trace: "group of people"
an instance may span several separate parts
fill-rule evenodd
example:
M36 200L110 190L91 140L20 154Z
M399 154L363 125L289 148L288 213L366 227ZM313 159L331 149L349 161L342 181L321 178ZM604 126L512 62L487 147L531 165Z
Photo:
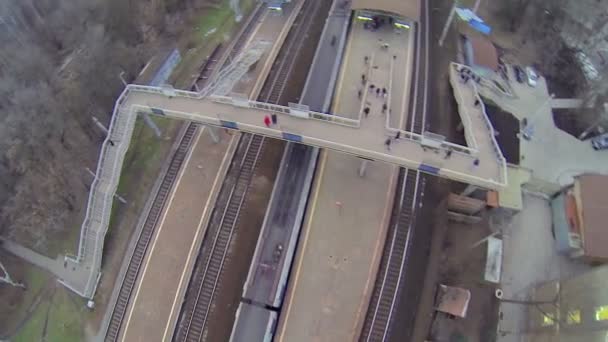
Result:
M392 17L384 18L386 17L377 16L373 16L371 21L369 21L364 24L364 28L373 31L378 29L387 23L390 25L394 24L393 23L393 19Z
M266 127L270 128L272 126L276 126L278 122L278 119L276 114L273 114L269 115L265 115L263 120Z
M466 83L464 84L468 83L468 81L472 79L474 82L479 83L482 79L477 75L470 69L469 68L461 67L462 68L458 69L459 75L461 82Z

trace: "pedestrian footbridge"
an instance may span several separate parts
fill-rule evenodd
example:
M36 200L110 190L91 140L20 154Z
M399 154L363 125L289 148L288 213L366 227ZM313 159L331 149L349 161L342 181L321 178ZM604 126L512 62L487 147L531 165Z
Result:
M123 94L118 104L123 114L150 114L185 120L258 134L348 153L362 158L386 162L489 189L495 189L506 185L506 162L494 138L494 132L482 104L474 106L477 94L472 81L467 84L461 84L456 74L452 80L465 132L468 147L445 141L441 136L430 133L417 134L388 127L388 115L379 113L363 119L360 112L357 120L311 111L305 106L294 104L282 106L252 101L243 97L210 95L202 98L196 93L172 89L131 85ZM263 117L276 113L278 120L277 125L266 127ZM387 139L391 139L390 150L386 144ZM399 139L394 139L399 133Z
M368 117L362 116L367 96L375 96L366 92L361 100L353 93L353 101L361 101L361 107L356 120L309 110L307 106L293 104L282 106L253 101L241 96L207 95L170 88L128 85L117 101L107 137L102 148L94 182L91 187L85 220L82 227L78 255L66 257L64 266L68 274L60 281L82 296L93 298L101 272L101 253L124 158L129 145L137 114L150 114L243 131L339 151L369 160L373 160L396 164L404 167L490 189L496 189L506 185L506 162L496 142L493 129L485 112L483 103L474 104L479 97L475 82L461 83L457 69L464 67L453 63L450 73L450 79L459 108L460 117L464 127L467 146L447 142L441 136L430 133L417 134L389 127L389 114L382 114L381 108L372 108ZM264 123L264 116L276 114L278 124L267 127Z

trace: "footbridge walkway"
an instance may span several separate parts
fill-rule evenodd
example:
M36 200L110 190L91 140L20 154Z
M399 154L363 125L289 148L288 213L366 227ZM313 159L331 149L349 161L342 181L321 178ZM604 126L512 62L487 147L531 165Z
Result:
M90 298L94 295L101 269L101 253L94 252L102 250L114 196L118 183L123 162L138 114L152 114L249 132L319 147L332 149L358 156L365 159L378 160L490 189L506 186L506 162L496 142L493 129L485 112L483 103L475 105L475 99L479 99L475 82L461 83L457 69L464 67L453 63L450 74L450 78L465 131L467 146L458 145L444 140L441 136L431 133L417 134L390 127L389 114L371 112L367 117L363 113L366 97L377 96L370 92L364 96L356 120L312 111L306 106L295 104L287 106L273 105L249 100L243 96L203 96L199 93L177 90L172 88L128 85L117 101L107 137L103 145L94 183L91 190L77 256L65 257L65 267L68 274L61 282L83 297ZM277 114L277 124L267 127L264 123L264 117L271 114ZM374 69L370 67L367 79L373 79ZM353 101L359 101L357 95L353 93ZM374 64L371 56L370 65Z
M123 112L141 114L152 114L244 131L319 147L332 149L358 156L362 158L382 161L490 189L495 189L506 185L505 161L494 137L494 132L481 103L475 107L476 91L471 81L468 86L455 79L453 84L463 123L468 147L445 141L442 137L431 133L417 134L389 127L388 114L374 113L364 118L362 107L357 120L311 111L308 107L297 104L286 106L273 105L249 100L244 97L211 95L203 98L196 93L172 89L137 86L129 86L119 104ZM271 114L277 114L277 124L266 127L263 118ZM392 142L386 146L387 138Z

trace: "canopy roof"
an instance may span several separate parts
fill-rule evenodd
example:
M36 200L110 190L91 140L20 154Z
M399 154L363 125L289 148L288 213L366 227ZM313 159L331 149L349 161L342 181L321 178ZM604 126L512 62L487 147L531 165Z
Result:
M354 10L379 10L390 13L396 14L402 17L417 21L419 20L419 14L420 10L419 5L419 0L352 0L352 4L351 8Z

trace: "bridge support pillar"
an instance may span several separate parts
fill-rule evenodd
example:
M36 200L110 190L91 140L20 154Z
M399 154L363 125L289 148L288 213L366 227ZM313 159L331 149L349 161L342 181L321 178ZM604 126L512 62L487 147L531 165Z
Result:
M214 143L219 143L220 141L219 128L212 126L206 126L206 129L209 133Z
M466 188L462 191L461 196L467 196L467 197L471 195L474 191L478 189L478 187L474 185L469 184Z
M358 172L360 177L364 177L367 169L367 164L368 166L369 161L364 159L361 159L361 164L360 164Z

